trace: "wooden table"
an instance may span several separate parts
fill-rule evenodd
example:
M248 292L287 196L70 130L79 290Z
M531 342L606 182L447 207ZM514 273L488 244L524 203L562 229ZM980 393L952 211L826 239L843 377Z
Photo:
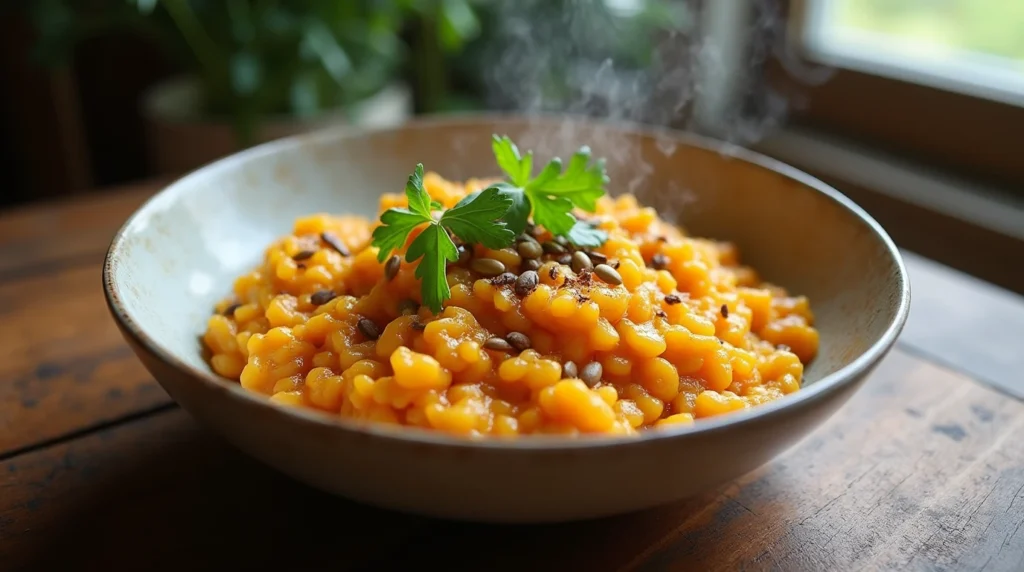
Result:
M697 498L652 511L593 522L552 526L487 526L443 522L385 512L327 496L296 483L246 457L194 423L153 381L122 341L102 303L100 261L115 229L156 187L141 185L65 204L36 206L0 216L0 570L278 569L401 570L443 565L447 570L861 570L1024 570L1024 300L909 254L914 300L911 320L898 345L860 392L833 418L789 452L751 474Z

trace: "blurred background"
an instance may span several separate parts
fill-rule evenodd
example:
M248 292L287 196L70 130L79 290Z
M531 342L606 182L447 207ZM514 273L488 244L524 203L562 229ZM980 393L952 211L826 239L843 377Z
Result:
M22 0L0 7L0 115L0 209L109 192L137 181L167 180L231 152L264 141L330 125L393 125L417 115L487 110L571 113L669 126L710 135L772 155L825 179L873 213L900 245L1019 292L1024 292L1024 2L1017 0L279 0Z

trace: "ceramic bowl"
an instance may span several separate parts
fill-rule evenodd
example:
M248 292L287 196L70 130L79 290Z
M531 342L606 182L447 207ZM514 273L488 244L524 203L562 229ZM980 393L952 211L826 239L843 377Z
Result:
M419 120L399 128L371 131L333 130L272 142L218 161L171 184L133 214L113 240L102 272L108 305L122 333L150 372L185 410L240 449L300 481L332 493L381 507L439 517L494 522L543 522L576 520L628 512L679 500L750 472L805 436L843 404L892 346L909 312L909 283L900 255L883 229L857 206L829 186L784 164L736 147L679 133L556 117L484 116ZM289 232L294 218L312 212L355 213L374 217L380 192L400 192L409 173L418 161L454 180L497 174L489 143L492 133L506 134L544 159L558 153L564 157L584 143L607 160L612 192L631 192L696 235L735 241L743 258L771 281L810 297L821 337L820 353L807 369L804 388L773 403L678 428L648 432L636 437L526 438L515 441L467 440L412 428L358 425L326 414L280 407L211 372L199 340L215 301L229 293L234 278L257 264L270 241Z

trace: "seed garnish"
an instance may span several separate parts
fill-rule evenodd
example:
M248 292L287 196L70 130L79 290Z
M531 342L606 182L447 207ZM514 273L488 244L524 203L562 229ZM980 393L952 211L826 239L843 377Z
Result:
M558 256L556 260L559 264L566 265L570 265L572 258L570 254L566 253Z
M541 260L534 258L530 259L525 259L521 265L522 270L530 270L535 271L539 269L542 265Z
M484 344L484 348L496 351L510 351L513 349L510 343L504 339L499 337L490 337Z
M612 285L622 285L622 280L621 276L613 267L603 264L599 264L594 269L594 273L605 282Z
M578 370L576 364L572 361L568 361L563 364L562 369L562 378L567 379L578 378Z
M296 261L301 261L306 260L310 258L315 255L316 251L314 250L302 250L294 255L292 258Z
M608 259L606 255L598 252L591 251L586 253L594 264L603 264L607 263Z
M652 268L657 270L661 270L667 267L669 263L669 260L667 256L661 253L657 253L652 256L651 263Z
M524 259L535 259L540 257L544 252L542 247L534 240L530 239L519 243L517 249L518 254Z
M367 318L360 318L357 323L357 327L359 330L368 340L375 341L380 337L381 332L379 326L373 321Z
M594 387L600 382L603 374L603 367L598 361L593 361L584 366L580 372L579 377L588 387Z
M393 255L386 261L384 268L384 273L386 280L390 281L395 278L400 268L401 260L398 255Z
M505 339L514 349L521 352L531 347L531 341L529 337L522 333L518 332L510 332Z
M337 296L332 289L318 291L311 295L310 302L317 306L321 306L331 301Z
M345 257L351 256L351 252L343 242L334 234L328 231L320 233L321 240L340 254Z
M574 272L579 273L583 270L593 268L593 264L587 254L582 251L576 251L571 257L571 267Z
M720 309L721 316L724 318L728 318L729 314L729 310L727 305L723 304Z
M485 276L492 277L499 275L506 271L504 264L495 259L487 258L477 258L472 261L470 265L471 269Z
M669 305L673 305L681 303L682 299L678 296L674 294L670 294L665 296L664 301Z
M414 321L411 325L412 329L416 331L421 331L425 330L426 326L426 325L419 321Z
M532 270L527 270L521 274L515 283L515 293L520 297L525 297L534 291L539 281L539 277L536 271Z
M516 282L517 276L513 273L509 272L505 272L493 278L490 281L491 284L497 286L502 286L512 284Z
M551 241L547 241L541 244L543 252L551 254L562 254L566 252L565 247L557 243Z

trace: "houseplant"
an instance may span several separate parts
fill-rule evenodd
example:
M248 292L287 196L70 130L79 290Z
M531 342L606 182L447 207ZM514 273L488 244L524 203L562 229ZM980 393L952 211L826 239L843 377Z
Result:
M411 95L398 78L407 51L400 36L409 9L403 3L386 0L347 0L343 2L318 0L36 0L26 6L39 33L37 53L44 62L58 64L67 60L78 42L112 31L126 31L152 40L185 73L154 86L143 97L142 112L147 124L151 158L158 172L185 171L242 147L332 122L376 125L400 122L411 113Z

